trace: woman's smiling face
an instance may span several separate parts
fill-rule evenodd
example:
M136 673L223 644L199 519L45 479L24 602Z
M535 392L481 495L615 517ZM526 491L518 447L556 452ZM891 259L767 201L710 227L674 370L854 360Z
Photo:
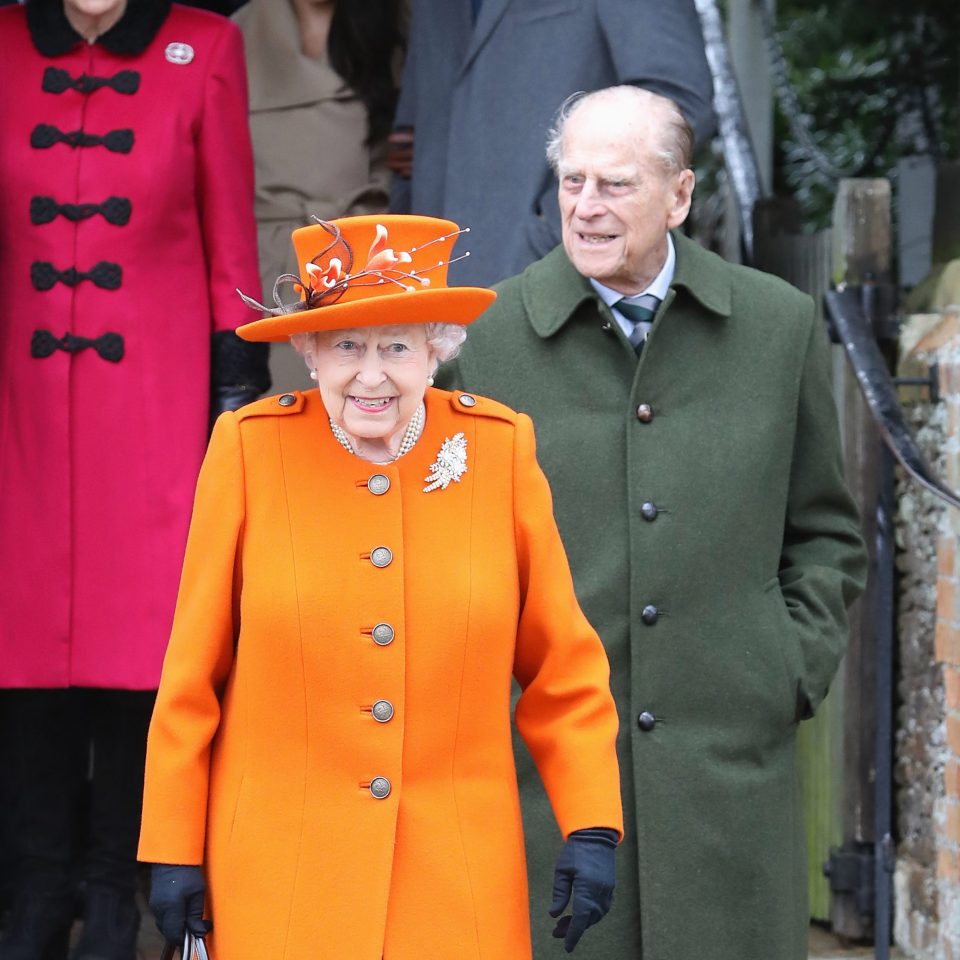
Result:
M404 432L421 401L437 364L421 324L397 325L320 332L315 336L313 346L306 352L308 363L315 371L321 398L330 418L346 432L351 441L372 441L377 447L382 441L390 455L395 455Z

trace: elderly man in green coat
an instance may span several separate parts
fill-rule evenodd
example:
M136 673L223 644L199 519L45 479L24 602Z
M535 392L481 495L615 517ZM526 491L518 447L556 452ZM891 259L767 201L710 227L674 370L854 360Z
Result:
M675 231L688 214L694 182L690 128L672 101L636 88L616 87L590 94L565 108L547 151L558 172L564 244L498 287L499 299L477 323L445 383L492 396L532 415L581 605L606 644L621 724L618 744L627 830L619 855L617 888L611 913L577 947L581 960L800 960L806 956L806 863L795 757L796 728L823 700L845 646L847 606L863 587L866 566L857 512L844 483L826 337L809 298L774 277L725 262ZM558 837L530 762L520 769L535 931L540 930ZM537 960L555 957L560 946L549 938L534 945Z

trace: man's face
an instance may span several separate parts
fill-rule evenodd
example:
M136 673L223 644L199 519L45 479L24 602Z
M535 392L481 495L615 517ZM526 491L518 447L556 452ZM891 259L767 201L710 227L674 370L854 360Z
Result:
M656 154L660 142L657 115L625 117L615 104L587 104L567 120L559 173L559 199L564 247L576 270L582 274L626 295L644 291L664 264L667 249L666 232L683 222L689 209L694 177L689 169L678 174L668 171Z

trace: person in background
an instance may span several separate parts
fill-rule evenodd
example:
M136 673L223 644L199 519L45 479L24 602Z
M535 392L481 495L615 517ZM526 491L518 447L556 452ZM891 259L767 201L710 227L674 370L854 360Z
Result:
M14 904L0 946L2 960L64 960L79 886L83 895L84 929L72 952L73 960L134 960L138 923L135 861L147 727L172 617L193 494L212 416L252 399L269 386L265 350L239 340L233 331L246 317L234 288L257 283L252 160L248 130L242 38L229 19L158 0L33 0L0 11L0 286L6 299L0 327L0 708L10 766L2 771L15 802L11 830L16 844Z
M390 180L385 159L385 146L397 100L397 76L402 47L399 0L343 0L251 0L233 17L244 35L250 98L250 128L254 151L256 187L255 209L264 304L273 305L273 280L294 270L288 239L292 230L317 218L325 220L386 210ZM305 368L288 344L275 344L270 351L273 380L280 387L306 386Z
M554 174L544 159L542 147L556 106L571 94L628 82L674 99L702 142L713 132L712 84L694 0L412 0L409 43L389 155L394 176L391 210L440 216L471 225L473 257L454 266L453 277L459 282L491 284L517 273L560 243L561 229Z
M858 514L844 482L826 334L810 299L777 278L725 262L680 234L693 195L692 132L675 102L635 87L618 86L567 103L549 140L547 157L558 175L563 244L498 288L498 299L474 325L470 340L443 383L486 393L532 416L580 602L605 644L621 720L618 746L626 828L619 865L617 903L582 953L591 960L802 960L807 956L807 875L795 755L796 729L821 704L845 648L846 607L865 585L866 565ZM553 829L537 776L528 761L519 770L535 916L548 907L541 894ZM550 957L550 943L540 936L536 957Z
M487 289L446 286L447 267L459 229L452 222L418 217L365 215L295 230L300 299L239 331L255 342L293 338L318 388L265 399L218 420L199 482L174 626L150 731L140 857L153 864L151 906L167 941L210 930L213 957L252 960L267 952L318 960L530 960L530 938L522 832L510 731L510 679L522 686L515 719L546 784L565 841L547 886L558 922L536 918L572 951L587 927L603 919L613 897L615 849L622 831L615 742L617 721L602 644L577 605L528 418L488 399L431 389L437 364L455 354L469 325L494 297Z

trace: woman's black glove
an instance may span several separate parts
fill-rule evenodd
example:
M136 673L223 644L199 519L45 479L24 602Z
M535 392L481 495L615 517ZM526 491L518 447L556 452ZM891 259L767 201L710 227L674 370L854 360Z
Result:
M268 364L269 346L265 343L252 343L244 341L231 331L218 331L211 335L211 394L210 427L219 415L228 410L234 410L254 400L271 387L271 381Z
M615 853L619 835L614 829L598 827L580 830L571 833L555 867L552 905L549 912L552 917L558 917L565 909L572 896L572 914L560 918L553 932L555 938L564 938L565 951L572 952L587 928L602 919L610 909L615 883Z
M159 930L167 941L182 945L187 929L194 935L201 936L210 932L213 923L203 918L205 885L202 869L198 866L154 864L151 873L151 891L149 903Z

